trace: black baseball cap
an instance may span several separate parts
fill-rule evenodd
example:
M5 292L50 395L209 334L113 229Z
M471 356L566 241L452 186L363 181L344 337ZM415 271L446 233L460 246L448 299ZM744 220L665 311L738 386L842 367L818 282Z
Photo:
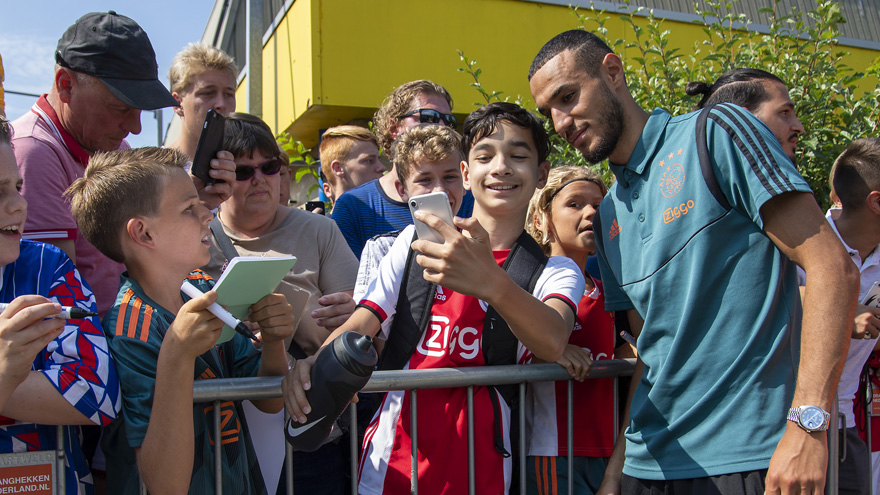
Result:
M83 16L67 29L59 40L55 54L56 62L63 67L99 78L111 92L125 104L141 110L151 110L180 105L158 79L158 67L154 50L145 31L131 18L110 11L105 13L90 13Z

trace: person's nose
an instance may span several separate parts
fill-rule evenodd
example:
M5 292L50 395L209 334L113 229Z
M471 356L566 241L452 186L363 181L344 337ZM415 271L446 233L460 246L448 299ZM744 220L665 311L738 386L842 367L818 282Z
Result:
M142 129L140 117L141 117L141 111L137 109L131 108L126 112L125 118L122 125L123 129L132 134L136 135L140 133Z

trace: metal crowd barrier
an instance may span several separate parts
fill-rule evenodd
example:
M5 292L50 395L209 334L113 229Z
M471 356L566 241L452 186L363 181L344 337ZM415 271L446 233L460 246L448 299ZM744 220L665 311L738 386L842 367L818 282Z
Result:
M475 494L473 418L473 386L519 384L519 459L521 468L519 472L520 495L526 494L525 403L526 383L546 381L568 381L567 423L568 445L572 445L572 412L573 382L568 374L561 366L554 364L388 371L375 372L362 392L384 392L396 390L410 390L413 457L411 474L413 495L418 495L417 460L417 389L467 387L468 458L469 494ZM281 397L281 377L254 377L250 378L199 380L194 385L194 403L214 402L214 438L220 438L220 404L225 401L254 400ZM617 422L617 377L632 375L635 359L595 361L588 379L615 377L615 440L619 429ZM832 461L845 454L845 445L842 450L838 444L838 429L831 427L829 431L829 465L825 494L837 495L838 463ZM56 452L57 474L54 494L64 494L64 426L58 426L58 448ZM350 435L351 463L350 467L352 493L357 493L358 435ZM220 442L215 442L215 493L219 495L223 493ZM286 494L293 495L293 466L291 445L286 444ZM836 400L832 409L832 425L839 425ZM350 407L351 425L357 425L357 412L355 407ZM568 469L572 473L573 457L569 448ZM572 478L568 476L568 493L572 493ZM142 481L139 492L146 494L146 489ZM273 493L273 487L267 487L269 493Z
M410 390L413 455L411 477L413 494L418 495L417 463L417 389L467 387L468 457L469 493L475 494L474 444L473 431L473 386L519 384L519 429L520 465L525 466L526 455L525 444L525 383L532 382L569 380L568 430L570 446L573 419L571 405L572 383L570 376L561 366L554 364L537 364L485 367L387 371L375 372L362 392L385 392L395 390ZM194 385L194 403L214 402L214 438L220 438L219 403L234 400L254 400L281 397L281 377L255 377L251 378L199 380ZM615 377L625 376L632 375L635 359L622 360L603 360L594 362L589 378ZM358 448L356 435L350 435L352 452L350 469L352 493L357 493L357 478ZM289 443L286 447L286 494L293 495L292 450ZM222 495L222 486L219 442L215 442L216 494ZM520 469L520 493L525 495L525 469ZM357 425L357 409L350 406L351 425ZM570 452L568 462L570 470L573 460ZM572 481L569 476L569 494L572 490ZM615 437L619 429L615 421Z

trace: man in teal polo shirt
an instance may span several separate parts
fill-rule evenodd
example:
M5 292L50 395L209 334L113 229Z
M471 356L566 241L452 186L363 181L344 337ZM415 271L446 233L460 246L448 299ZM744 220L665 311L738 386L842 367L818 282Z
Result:
M743 108L725 103L706 112L673 117L661 109L648 114L636 104L626 86L622 63L601 39L584 31L568 31L546 43L530 68L530 88L541 113L552 119L556 130L593 163L608 159L617 180L603 202L594 223L608 310L626 310L638 335L639 362L634 380L638 385L630 401L630 424L609 468L601 491L619 489L625 494L672 493L822 493L827 459L825 428L846 351L859 278L803 180L768 128ZM795 262L809 273L803 314L799 303ZM624 445L626 460L620 473ZM699 158L702 141L705 160Z

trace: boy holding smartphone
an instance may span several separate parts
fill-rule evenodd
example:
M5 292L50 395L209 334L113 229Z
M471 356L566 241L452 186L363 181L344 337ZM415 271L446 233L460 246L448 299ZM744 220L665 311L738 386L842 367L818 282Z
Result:
M529 200L536 188L544 186L549 169L547 135L537 118L517 105L495 102L472 113L464 123L464 149L469 160L460 164L465 188L472 191L475 201L472 219L456 218L452 227L433 215L418 212L415 217L443 235L443 244L413 239L413 227L405 228L379 267L379 273L350 319L328 338L325 345L347 330L375 336L381 331L388 340L383 359L387 357L397 333L413 331L407 324L413 315L398 302L409 266L411 250L427 281L435 284L429 321L411 355L405 357L404 369L482 366L486 364L484 325L488 307L497 312L517 340L512 361L523 362L533 355L550 363L560 358L573 325L576 304L584 290L584 278L572 260L558 256L546 260L531 294L514 282L501 266L522 239ZM419 391L418 418L419 487L422 494L464 494L468 488L466 389L436 389ZM368 428L360 467L359 494L410 494L410 458L411 454L408 393L393 392L386 394L381 409ZM476 493L508 493L511 477L510 440L507 434L511 410L494 387L475 387L474 394ZM309 388L313 357L298 361L285 380L283 388L287 410L293 419L302 422L310 409L305 393ZM493 433L500 431L502 444Z

